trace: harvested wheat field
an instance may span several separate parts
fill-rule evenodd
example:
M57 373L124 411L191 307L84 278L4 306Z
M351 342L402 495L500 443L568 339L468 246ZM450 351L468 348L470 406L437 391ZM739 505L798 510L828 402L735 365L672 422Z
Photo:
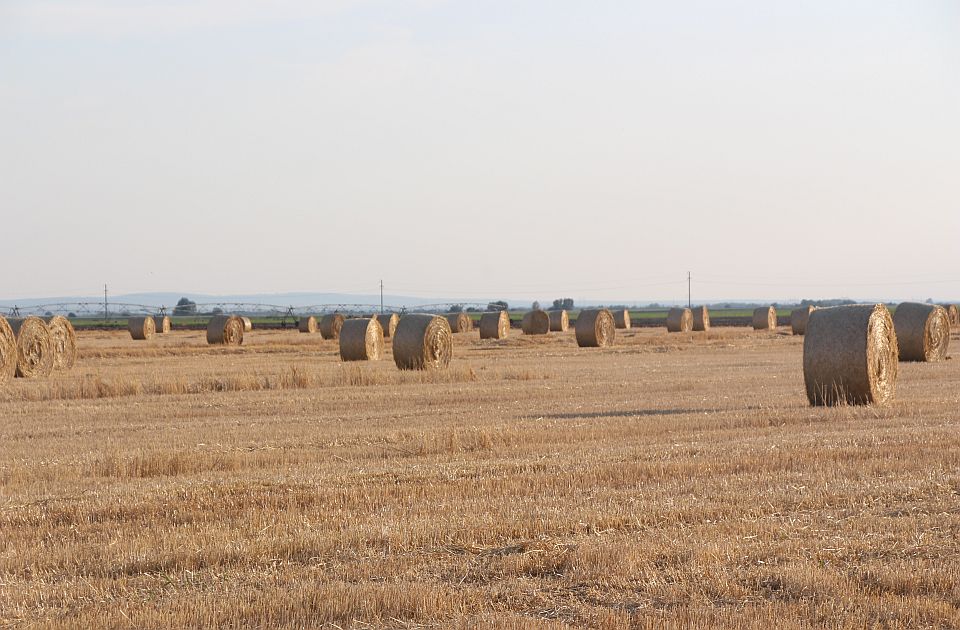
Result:
M255 331L239 347L209 346L203 331L184 331L135 342L128 333L78 332L79 358L74 369L36 380L10 379L0 389L0 626L74 627L574 628L673 627L957 627L960 614L960 362L902 363L894 401L885 407L810 407L804 388L801 336L755 334L747 327L667 335L665 329L621 329L613 347L580 349L572 332L481 341L477 330L454 336L453 361L442 371L399 371L386 344L384 361L341 364L337 341L290 331Z

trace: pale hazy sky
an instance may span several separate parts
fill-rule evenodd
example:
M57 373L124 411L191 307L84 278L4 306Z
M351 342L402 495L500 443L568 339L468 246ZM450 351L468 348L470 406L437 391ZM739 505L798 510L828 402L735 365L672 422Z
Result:
M389 293L432 296L669 300L686 298L686 270L694 272L695 299L823 297L960 298L960 4L956 0L684 1L198 0L0 0L0 211L6 272L0 278L0 298L95 294L108 282L112 293L164 291L219 293L306 291L375 292L382 277Z

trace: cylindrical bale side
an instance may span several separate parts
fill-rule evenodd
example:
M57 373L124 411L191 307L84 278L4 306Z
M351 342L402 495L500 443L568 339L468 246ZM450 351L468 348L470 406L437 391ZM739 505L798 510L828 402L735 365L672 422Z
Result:
M705 306L698 306L693 309L693 331L704 332L710 330L710 318L708 308Z
M549 318L550 325L549 328L550 332L565 332L569 330L569 314L567 310L563 309L547 311Z
M221 315L212 317L208 324L207 331L207 343L213 345L240 345L243 343L244 331L244 325L242 319L237 316L232 316Z
M632 326L632 322L629 310L623 309L624 310L617 309L613 313L616 329L630 329Z
M586 309L580 311L575 324L575 333L578 347L606 347L614 344L616 327L613 313L607 309Z
M153 317L133 317L128 319L128 328L131 335L134 340L146 340L150 339L155 335L156 331L155 321Z
M16 372L18 357L17 338L10 324L5 317L0 316L0 383L4 383L14 377Z
M384 339L383 330L377 318L372 317L368 319L350 319L345 321L340 331L339 342L341 361L350 361L381 360L384 350Z
M470 332L473 327L473 320L466 313L460 312L458 313L451 313L446 315L446 318L450 326L453 333L461 333Z
M510 320L507 311L499 311L495 312L488 312L481 315L479 326L481 339L500 339L508 337L510 326Z
M760 307L755 309L753 314L752 325L755 330L775 330L777 327L777 315L775 307L771 306L767 307Z
M322 337L327 340L335 340L339 338L340 332L346 317L339 313L332 313L324 316L321 320L319 325L319 329Z
M401 318L392 341L394 361L400 370L418 370L447 368L451 359L453 345L452 332L445 317L427 314L409 314Z
M946 309L938 305L915 303L901 303L895 310L893 318L899 349L899 360L904 361L919 361L930 362L944 360L947 355L950 338L950 330L949 317Z
M23 378L34 378L47 376L52 372L54 361L54 351L50 331L46 323L38 317L31 316L23 319L13 319L9 321L12 331L16 337L17 349L17 362L15 376Z
M241 317L244 327L244 332L252 332L253 328L252 320L248 317Z
M811 306L807 306L792 310L790 318L792 334L795 335L804 335L805 333L810 314L816 309Z
M385 338L392 338L394 334L400 318L395 312L390 314L383 314L377 315L378 322L381 326Z
M154 316L155 326L155 330L156 334L166 334L170 332L172 327L171 320L170 316L164 316L158 315Z
M47 323L50 333L53 350L53 370L69 369L75 365L78 353L76 333L69 319L60 315L50 317Z
M803 353L803 368L806 391L810 405L865 404L884 404L893 398L898 374L898 343L893 321L885 305L857 305L818 309L810 313L806 326Z
M316 333L318 330L317 318L313 316L302 316L298 322L298 330L302 333Z
M550 317L547 312L538 309L527 312L523 317L521 321L521 328L523 333L529 335L539 335L548 334L551 329L551 324Z
M690 308L673 308L668 312L667 323L667 330L672 333L679 332L690 332L693 328L693 314Z

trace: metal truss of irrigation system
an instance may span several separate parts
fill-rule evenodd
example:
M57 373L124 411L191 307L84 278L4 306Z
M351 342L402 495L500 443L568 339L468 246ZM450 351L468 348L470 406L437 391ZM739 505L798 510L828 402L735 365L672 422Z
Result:
M192 304L187 307L174 307L124 303L82 302L68 302L25 305L0 305L0 314L10 317L69 315L79 318L106 319L127 317L133 315L203 316L218 312L244 315L281 317L333 313L342 313L346 315L357 315L382 312L401 313L411 311L444 313L454 308L486 310L488 303L443 303L420 305L413 308L375 304L328 304L305 306L287 306L256 303L221 302Z

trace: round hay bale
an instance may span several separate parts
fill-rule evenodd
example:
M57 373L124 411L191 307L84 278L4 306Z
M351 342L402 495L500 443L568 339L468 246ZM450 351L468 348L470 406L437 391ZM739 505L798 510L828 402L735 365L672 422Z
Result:
M709 312L706 306L700 306L693 309L692 313L693 315L693 331L700 331L702 332L709 331L710 327L710 319Z
M213 317L208 324L206 336L208 344L215 345L240 345L243 343L244 331L244 325L242 319L237 316L218 315Z
M523 333L529 335L539 335L548 334L551 329L551 319L547 312L538 309L530 311L523 316L521 323L521 328Z
M252 332L253 328L252 320L248 317L240 317L244 325L244 332Z
M128 328L131 335L134 340L147 340L152 338L156 332L156 325L153 317L133 317L128 319Z
M17 341L16 335L5 317L0 316L0 385L15 376L18 360Z
M561 310L555 310L547 311L549 318L549 330L552 332L565 332L569 330L569 314L567 310L559 309Z
M409 314L400 319L392 342L394 361L400 370L418 370L447 368L451 359L453 343L451 329L445 317L427 314Z
M791 321L791 327L793 335L804 335L805 333L810 314L816 309L811 306L802 307L802 308L794 309L791 313L790 319Z
M46 323L38 317L31 316L24 319L14 319L9 321L12 331L16 337L17 353L17 360L15 376L23 378L34 378L47 376L52 372L54 361L54 351L50 331Z
M341 360L348 361L381 360L384 350L384 340L383 329L375 316L368 319L363 318L346 320L341 329L339 339L339 345Z
M450 326L453 333L462 333L471 331L473 328L473 320L465 313L461 312L459 313L451 313L446 315L446 318Z
M301 317L298 322L298 330L302 333L316 333L318 329L317 319L313 316L307 316L305 317Z
M667 328L668 332L690 332L693 328L693 312L687 308L671 308L668 314L667 321Z
M960 308L955 304L950 304L943 307L946 308L951 327L952 326L960 326Z
M340 332L346 317L339 313L332 313L324 316L321 320L319 325L319 329L322 337L327 340L335 340L339 338Z
M78 355L76 333L71 323L66 317L58 315L50 318L47 323L50 332L53 349L53 370L67 369L74 366Z
M893 398L898 374L898 345L894 324L886 307L879 305L857 305L818 309L810 313L806 326L803 353L803 368L806 391L810 404L816 406L844 404L884 404Z
M171 322L171 318L168 316L161 316L157 315L159 316L154 316L155 326L155 330L156 334L166 334L170 332L172 327Z
M606 347L614 344L616 327L613 313L607 309L588 309L580 311L575 324L575 333L578 347Z
M950 330L949 317L945 308L937 305L914 303L904 303L897 306L893 318L899 350L899 360L904 361L914 361L931 362L946 359L950 338Z
M631 329L632 325L632 322L629 310L619 310L613 311L613 313L616 329Z
M760 307L755 309L753 314L752 325L754 330L775 330L777 327L777 315L775 307L771 306L767 307Z
M481 339L500 339L508 337L510 326L510 320L507 311L498 311L494 312L488 312L481 315L479 326Z
M390 314L383 314L377 315L378 322L381 326L385 338L392 338L394 334L400 318L395 312Z

